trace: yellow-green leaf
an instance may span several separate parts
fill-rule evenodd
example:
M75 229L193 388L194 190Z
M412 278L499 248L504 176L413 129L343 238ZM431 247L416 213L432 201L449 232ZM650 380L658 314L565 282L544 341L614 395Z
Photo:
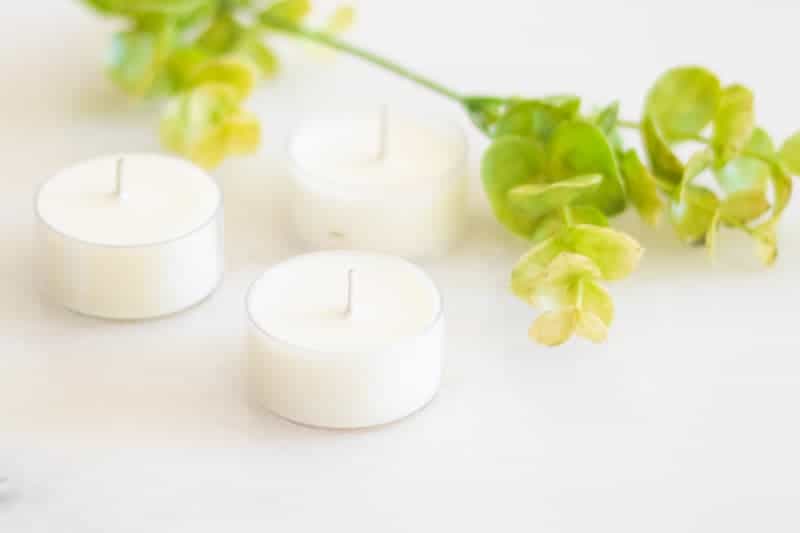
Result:
M540 144L532 139L516 136L505 136L494 141L483 155L481 170L483 184L496 218L513 232L525 237L531 237L536 219L510 205L508 197L509 190L519 185L541 181L541 175L547 165L544 151Z
M345 32L354 24L356 12L354 6L345 5L337 7L328 19L325 25L325 32L331 34L337 34Z
M511 273L511 283L512 291L523 300L530 301L536 290L543 280L547 265L564 249L558 239L552 237L537 244L518 260Z
M600 278L603 274L593 260L584 255L567 252L561 252L550 262L545 271L544 282L550 285L564 285L573 283L579 279L587 278L590 279Z
M710 167L714 160L714 156L713 152L709 147L693 154L687 163L679 186L678 195L682 197L685 193L687 186L698 176Z
M659 127L667 141L675 141L689 139L698 134L713 120L719 107L722 92L718 78L708 70L693 66L673 68L662 75L653 86L648 96L645 114L651 117Z
M800 176L800 132L797 132L788 138L783 144L780 151L780 159L792 175Z
M745 189L733 193L727 196L720 205L720 213L724 222L734 225L739 225L748 223L762 216L769 210L770 206L769 202L764 191L759 189Z
M613 301L607 290L597 282L587 279L583 279L578 282L579 284L576 288L580 293L579 301L581 310L589 312L599 317L607 326L611 325L614 315L614 310Z
M614 280L624 278L636 269L643 253L643 249L636 240L624 233L609 228L583 224L579 224L569 227L563 240L565 247L572 251L589 257L597 264L605 279Z
M703 242L712 222L714 216L719 206L719 199L712 191L704 187L689 185L684 189L684 193L671 201L670 219L679 237L685 242L692 244Z
M214 17L211 24L206 29L197 39L197 45L207 52L215 55L226 53L232 50L244 33L244 29L230 13L223 12Z
M607 138L599 128L591 123L578 120L572 120L560 124L556 129L549 145L550 159L549 169L552 182L580 175L599 174L603 176L603 181L581 198L581 203L595 207L609 215L620 213L626 207L626 196L613 151Z
M230 57L224 57L211 60L196 68L191 80L194 86L212 83L225 85L231 88L238 99L243 101L250 93L255 83L256 75L253 67L249 62Z
M263 16L283 19L292 23L298 23L309 14L311 8L311 4L310 0L279 0L264 11Z
M775 158L775 149L770 137L762 128L755 128L745 148L748 155L743 155L735 158L714 170L717 181L725 192L732 193L747 189L766 189L770 174L770 165L763 160L771 160Z
M717 161L723 164L740 155L753 134L755 120L754 99L752 92L744 86L738 85L732 85L722 91L719 107L714 118L714 128L712 140L712 145L717 155Z
M602 319L593 313L586 311L579 311L575 332L580 336L594 343L601 343L606 341L608 334L608 328Z
M666 182L677 185L680 181L683 175L684 169L683 163L672 150L652 117L646 115L642 124L642 135L643 139L650 163L657 177Z
M239 98L234 89L227 85L215 83L211 83L196 87L180 94L170 100L165 109L161 124L161 135L163 143L170 149L207 168L217 166L233 147L241 151L241 146L231 146L231 143L250 143L252 133L243 133L247 128L234 126L232 131L230 124L241 120L243 115L239 107Z
M539 315L533 324L529 331L529 336L538 343L548 346L556 346L564 343L571 337L575 330L577 325L579 313L576 308L568 308L545 312Z
M253 114L247 111L241 110L226 120L224 124L224 129L225 141L228 153L235 155L246 155L255 152L260 144L261 136L261 130L258 118Z
M574 202L586 194L603 181L603 176L596 174L589 174L546 184L524 184L513 187L509 192L509 202L517 209L534 219L538 218L552 211Z
M655 179L640 159L636 151L631 149L622 154L620 161L621 170L629 197L642 218L649 224L655 226L658 222L665 207L659 194L657 184Z

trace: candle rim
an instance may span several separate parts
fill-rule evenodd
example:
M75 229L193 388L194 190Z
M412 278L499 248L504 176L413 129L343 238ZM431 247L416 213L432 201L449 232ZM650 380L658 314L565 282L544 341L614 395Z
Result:
M293 148L296 140L300 135L313 121L317 117L323 118L340 117L351 118L355 116L365 115L368 111L358 108L357 109L331 110L308 113L294 124L291 128L284 144L284 149L290 164L295 179L316 190L324 190L338 195L342 195L355 192L380 194L380 191L389 188L393 190L413 190L418 193L418 188L412 184L402 183L388 185L384 183L378 190L369 185L334 182L327 178L320 172L303 165L298 159ZM468 141L465 129L455 120L449 116L445 116L432 122L444 124L446 129L455 134L458 147L458 156L453 163L445 167L440 171L432 173L431 178L452 176L456 174L456 170L463 166L467 161L468 153ZM430 121L429 115L414 111L407 112L421 122ZM315 180L308 180L305 176L314 176ZM397 109L390 106L388 110ZM407 109L399 108L405 113Z
M224 205L223 192L222 188L216 179L204 170L185 159L156 152L134 152L132 153L115 153L98 156L82 160L67 166L46 179L37 186L34 198L34 211L36 219L51 231L64 238L84 245L105 248L123 249L157 247L185 239L203 230L216 221L223 210ZM120 244L89 240L66 233L58 229L41 214L40 207L40 198L44 188L54 179L66 171L83 164L106 159L117 159L121 157L138 157L140 156L156 156L190 166L208 178L217 193L217 200L211 215L196 227L184 233L161 240L130 244Z
M296 255L272 265L264 271L250 284L245 297L245 309L248 321L253 326L262 334L274 341L287 347L300 350L307 354L313 354L315 357L304 357L304 359L313 359L317 356L328 356L332 354L339 356L348 355L354 358L366 356L378 352L382 352L426 335L442 322L444 313L444 300L441 290L428 273L420 266L406 258L384 253L352 249L338 249L336 250L324 250ZM364 351L346 350L321 350L293 342L271 333L257 321L253 315L251 303L256 286L266 275L279 266L311 257L328 255L332 253L344 253L370 257L376 257L400 261L422 275L433 291L437 307L432 319L417 332L382 346Z

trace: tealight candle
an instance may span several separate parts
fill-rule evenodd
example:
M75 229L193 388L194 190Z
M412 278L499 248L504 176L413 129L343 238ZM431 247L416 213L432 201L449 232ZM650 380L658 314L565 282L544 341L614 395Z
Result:
M451 124L411 115L388 113L385 108L378 113L322 115L301 125L289 141L289 155L293 169L293 188L292 215L297 232L303 240L316 248L354 248L415 257L442 254L460 234L466 217L466 144L463 131Z
M247 311L250 323L249 356L252 391L256 400L269 410L293 421L318 427L353 428L387 423L403 417L421 408L431 400L439 387L442 359L443 317L440 293L431 279L418 267L402 259L365 252L324 251L296 257L273 267L254 283L247 298Z
M216 182L205 172L187 161L154 154L132 154L93 159L64 170L41 185L36 200L39 275L45 295L68 308L83 314L112 319L136 319L156 317L176 312L201 301L217 287L223 272L222 231L222 194Z

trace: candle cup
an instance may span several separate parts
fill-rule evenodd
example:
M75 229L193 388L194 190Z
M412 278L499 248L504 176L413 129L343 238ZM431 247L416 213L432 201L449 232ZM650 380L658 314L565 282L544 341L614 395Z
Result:
M197 304L211 294L220 283L224 271L222 193L214 179L191 163L174 158L152 154L133 154L124 157L130 175L124 191L119 177L109 182L110 192L106 193L97 182L97 169L121 168L118 157L97 158L72 167L53 177L40 187L35 200L37 265L39 285L45 298L80 314L109 319L130 320L152 318L172 314ZM176 178L186 182L185 198L170 190L160 196L159 181L165 184ZM174 203L192 202L192 194L202 198L200 207L187 209ZM176 222L171 211L184 212ZM150 175L155 169L163 169L163 174ZM80 223L72 223L70 217L78 217Z
M466 138L462 129L453 123L418 116L388 113L385 109L378 113L327 113L302 123L290 137L287 150L292 174L291 216L296 233L312 249L361 249L413 258L442 255L455 243L463 231L467 212Z
M441 295L434 283L419 267L399 258L363 252L334 251L313 253L296 257L267 270L252 286L247 297L249 372L251 397L260 406L280 416L305 425L328 428L359 428L384 424L400 419L422 408L435 396L440 383L444 329ZM350 272L354 271L358 290L345 289Z

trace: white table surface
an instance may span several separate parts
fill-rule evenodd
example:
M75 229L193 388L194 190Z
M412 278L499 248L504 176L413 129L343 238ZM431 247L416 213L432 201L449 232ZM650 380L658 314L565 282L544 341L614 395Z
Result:
M374 430L338 432L300 427L247 407L242 388L244 290L263 268L302 249L288 237L284 206L286 167L282 148L289 127L310 110L386 101L460 117L452 104L348 59L318 61L304 52L290 51L282 77L261 87L251 106L263 117L265 142L258 156L229 161L216 172L226 193L227 276L220 290L201 306L166 320L115 324L76 316L39 301L31 271L32 198L36 184L67 164L105 152L156 149L156 105L129 102L102 75L101 60L115 23L96 19L77 1L9 2L0 18L0 135L3 170L0 182L0 475L10 478L0 502L0 532L40 532L549 531L567 532L798 531L800 366L797 270L800 265L800 210L794 201L781 229L781 256L775 269L762 271L745 239L725 233L717 262L711 266L704 252L679 245L668 227L647 230L632 214L617 221L648 248L639 272L612 288L618 315L608 344L599 347L578 341L553 351L529 343L525 333L534 313L506 291L508 270L525 245L509 236L490 218L473 164L474 215L467 239L448 257L423 263L443 289L449 326L446 369L440 395L427 409L404 421ZM778 138L800 127L800 84L796 64L799 9L794 2L610 2L489 0L483 2L366 0L352 37L465 91L529 94L576 91L598 104L621 97L625 116L636 117L648 85L669 65L690 62L712 66L728 81L744 81L756 90L760 121ZM471 130L473 163L484 142Z

